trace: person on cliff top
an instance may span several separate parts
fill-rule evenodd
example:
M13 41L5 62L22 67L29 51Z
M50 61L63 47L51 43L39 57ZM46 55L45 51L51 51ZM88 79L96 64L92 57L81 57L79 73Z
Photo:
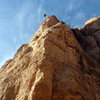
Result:
M47 18L47 14L45 12L44 17Z

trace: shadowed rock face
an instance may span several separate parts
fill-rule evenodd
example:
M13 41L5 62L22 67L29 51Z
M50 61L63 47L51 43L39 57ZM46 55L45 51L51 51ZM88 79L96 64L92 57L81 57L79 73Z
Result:
M99 19L96 20L88 24L81 29L70 29L70 27L66 24L64 22L60 22L55 16L52 16L48 18L40 25L40 27L38 30L32 38L29 44L24 44L17 52L14 56L14 58L6 62L0 70L0 100L100 100L100 59L99 28L100 30L99 23L100 23Z

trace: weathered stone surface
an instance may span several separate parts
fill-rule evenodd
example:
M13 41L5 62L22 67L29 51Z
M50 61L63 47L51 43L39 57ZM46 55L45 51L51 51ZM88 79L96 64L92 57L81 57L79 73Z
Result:
M85 26L86 25L92 22L97 20L99 18L94 17L85 22Z
M89 34L95 34L87 32L90 31L90 27L92 27L91 23L84 26L81 30L77 29L70 29L70 27L63 22L61 22L54 16L52 16L48 18L40 25L40 27L36 33L32 38L32 39L29 44L24 44L17 52L14 56L14 58L6 62L4 66L0 69L0 100L100 100L100 51L96 41L97 37L95 38L94 39L94 35L86 35ZM95 21L94 24L96 24ZM86 26L89 25L91 26Z

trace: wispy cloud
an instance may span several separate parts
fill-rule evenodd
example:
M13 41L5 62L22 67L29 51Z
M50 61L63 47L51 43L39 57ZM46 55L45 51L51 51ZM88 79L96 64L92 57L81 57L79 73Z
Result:
M79 12L78 14L77 12L76 18L79 19L83 19L85 16L84 12Z
M17 36L15 36L12 38L11 38L13 43L15 47L12 48L14 49L12 50L17 51L18 48L24 43L28 43L28 42L31 38L31 37L37 29L38 26L39 28L39 25L43 19L42 15L44 11L43 6L44 0L39 0L41 1L36 0L32 1L34 0L26 0L28 1L24 1L19 8L16 13L14 17L14 20L13 20L15 24L16 28L17 29L15 33L13 33ZM0 65L1 67L4 63L5 62L9 59L12 58L15 52L11 51L13 52L9 52L12 54L3 54L3 58L1 59L0 60Z
M38 7L37 12L39 20L41 20L42 15L44 11L43 6L44 0L41 0L41 2Z
M67 13L71 11L76 7L73 1L72 3L68 4L65 10L66 14Z
M27 18L26 20L28 13L28 12L31 6L30 4L25 2L19 10L16 15L15 17L17 18L15 18L16 22L16 23L18 30L19 34L18 32L19 36L18 36L23 43L25 41L24 38L25 33L24 32L25 22L29 20Z
M65 9L65 12L69 13L70 12L75 11L80 7L83 2L81 2L83 1L79 2L76 0L72 0L72 1L67 3L67 5ZM78 2L78 3L77 4L77 2Z
M71 3L70 1L66 7L65 11L66 15L65 14L66 18L66 23L67 21L69 25L70 23L71 27L75 28L76 27L81 27L83 23L84 20L85 22L86 15L85 11L84 11L81 9L80 9L84 1L79 2L76 0L72 0L72 1ZM78 3L77 4L77 2L78 2Z
M35 25L39 23L40 24L41 19L42 21L41 17L43 10L43 1L45 0L40 0L40 2L39 4L36 0L33 4L33 1L24 2L22 6L19 10L16 15L16 24L18 28L19 32L18 35L19 33L19 37L24 43L26 39L27 41L28 36L27 38L28 35L26 34L31 34L30 31L34 27L34 30L32 31L35 31L35 27L33 26L37 26ZM26 29L27 27L27 31ZM29 36L30 38L30 35Z

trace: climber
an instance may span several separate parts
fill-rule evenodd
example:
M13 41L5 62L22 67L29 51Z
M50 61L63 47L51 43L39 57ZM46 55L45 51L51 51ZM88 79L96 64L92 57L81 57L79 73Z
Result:
M44 15L45 19L47 16L45 13Z

